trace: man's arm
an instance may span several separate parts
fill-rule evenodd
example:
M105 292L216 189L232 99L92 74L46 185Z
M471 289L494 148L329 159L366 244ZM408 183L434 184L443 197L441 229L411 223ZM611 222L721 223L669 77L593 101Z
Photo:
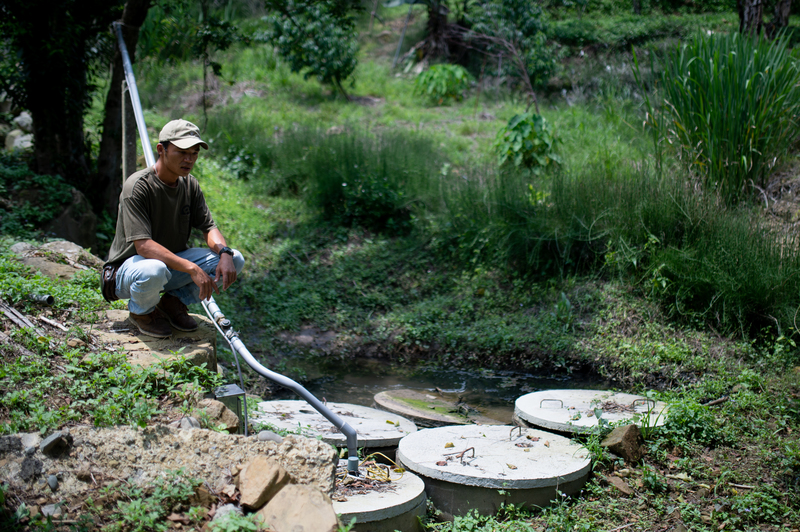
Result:
M236 279L237 275L232 256L226 253L220 256L214 280L215 284L221 277L223 281L223 290L226 290ZM214 252L218 254L220 249L227 246L224 237L218 228L214 227L203 235L209 248Z
M201 300L205 300L213 294L219 292L214 280L208 275L198 266L190 261L181 258L174 254L164 247L150 239L134 240L135 247L138 255L148 259L156 259L161 261L166 264L169 268L190 274L192 280L199 288L199 296ZM235 267L234 269L234 279L235 277Z

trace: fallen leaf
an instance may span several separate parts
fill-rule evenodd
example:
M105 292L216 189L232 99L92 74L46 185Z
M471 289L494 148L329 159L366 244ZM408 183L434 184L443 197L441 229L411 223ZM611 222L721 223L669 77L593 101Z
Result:
M508 468L513 470L517 469L517 466L516 466L512 464L507 464Z
M386 420L386 423L389 424L399 426L399 422L394 422L390 420Z
M446 466L447 464L447 462L445 461L437 461L436 464L438 466Z
M667 478L687 482L691 482L692 480L690 476L685 473L680 473L678 474L670 474L666 475Z
M624 494L629 495L633 494L633 491L623 479L618 477L612 476L607 478L608 482Z
M451 442L447 442L444 447L445 448L453 448L454 446L455 445Z
M550 446L550 442L546 440L544 443L545 446L549 448Z
M540 437L528 435L527 438L528 439L534 442L536 442L540 440Z

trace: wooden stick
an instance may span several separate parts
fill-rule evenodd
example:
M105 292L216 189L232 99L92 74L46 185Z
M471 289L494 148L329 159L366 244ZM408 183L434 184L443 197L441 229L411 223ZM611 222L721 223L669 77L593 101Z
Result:
M59 323L44 317L38 315L37 319L44 322L65 332L69 332L69 329L68 329Z
M638 523L630 523L625 525L609 530L609 532L616 532L623 529L636 525Z
M756 489L756 486L752 486L739 484L729 483L730 486L741 489Z

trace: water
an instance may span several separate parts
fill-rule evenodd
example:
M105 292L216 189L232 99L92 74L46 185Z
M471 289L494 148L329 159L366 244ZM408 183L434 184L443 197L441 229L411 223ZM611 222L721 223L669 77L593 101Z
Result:
M609 384L587 376L553 377L506 371L480 370L452 370L426 367L410 368L374 359L351 359L337 364L316 364L311 361L294 361L294 367L306 373L305 387L318 398L334 402L342 402L373 407L373 396L382 391L405 388L433 394L442 393L459 397L469 405L478 409L485 415L506 423L510 423L514 408L514 401L519 397L531 392L549 389L604 389Z

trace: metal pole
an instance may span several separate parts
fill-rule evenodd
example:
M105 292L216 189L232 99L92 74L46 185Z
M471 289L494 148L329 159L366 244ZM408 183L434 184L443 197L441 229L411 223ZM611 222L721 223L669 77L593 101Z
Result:
M147 166L151 166L156 163L147 133L135 78L132 66L122 33L121 23L115 21L113 24L116 34L122 58L124 71L133 110L145 159Z
M413 3L409 5L409 9L405 23L397 49L393 61L392 68L395 68L400 52L400 51L404 38L409 22L412 11Z
M122 178L123 184L127 177L133 174L136 170L136 129L135 116L131 102L128 96L128 88L127 83L124 79L122 82Z
M357 451L357 432L336 414L329 409L312 394L296 381L267 369L256 360L240 339L212 297L201 302L217 327L229 343L232 349L242 357L252 369L261 375L284 387L288 388L305 400L345 435L348 449L348 471L357 472L359 463Z

